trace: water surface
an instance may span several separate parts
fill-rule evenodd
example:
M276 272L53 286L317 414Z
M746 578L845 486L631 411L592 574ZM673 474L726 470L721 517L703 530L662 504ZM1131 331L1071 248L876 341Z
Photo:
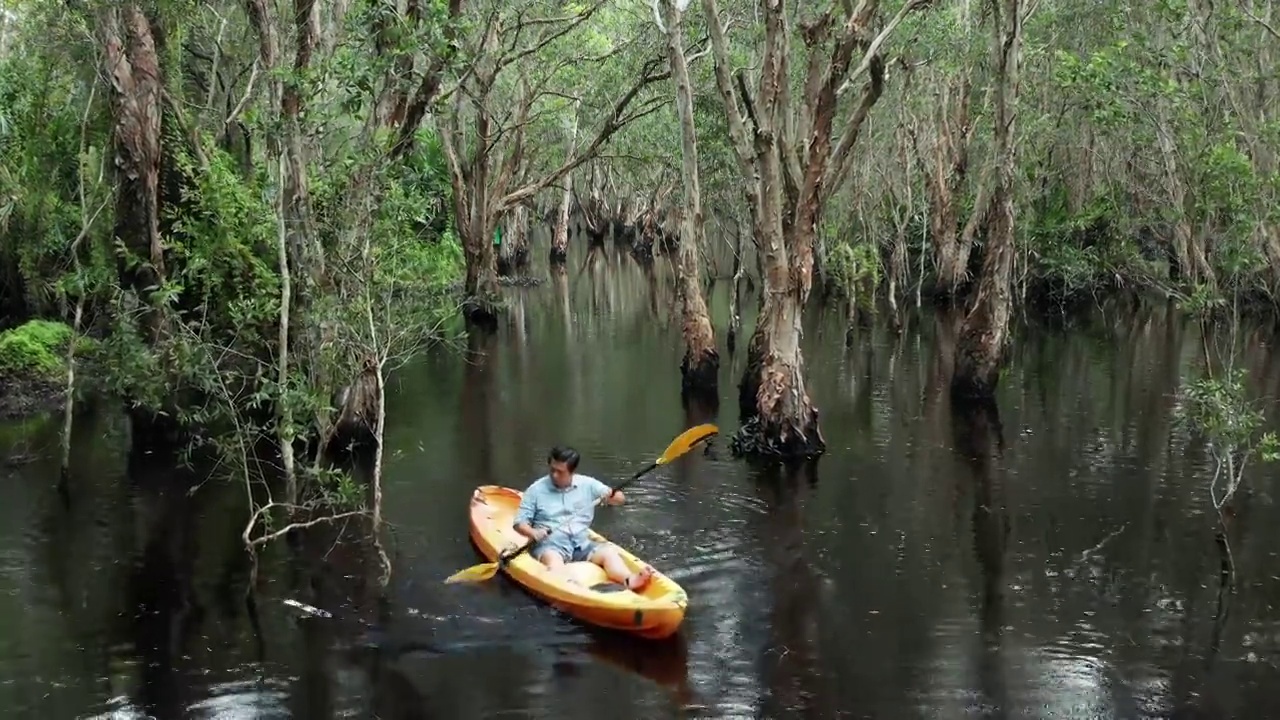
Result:
M811 313L805 336L808 372L830 450L814 474L752 472L719 442L633 484L628 506L600 510L596 527L680 581L692 598L682 636L669 643L634 641L587 628L541 605L501 577L482 585L442 586L441 578L479 559L466 538L466 503L477 483L523 486L542 473L548 446L568 442L584 453L582 471L615 482L645 464L687 425L712 419L728 432L736 426L736 385L744 358L724 354L720 413L679 404L679 329L665 269L650 278L626 258L606 254L575 262L537 287L511 291L513 310L497 336L434 353L399 372L390 390L386 491L394 571L386 603L375 602L363 552L314 538L294 557L283 544L264 557L255 616L245 607L241 488L175 471L164 458L129 457L119 420L102 411L80 423L68 494L56 492L56 422L2 428L0 555L0 706L14 718L574 718L753 717L776 718L1115 718L1280 716L1275 663L1280 656L1280 515L1273 501L1274 471L1255 469L1233 527L1236 591L1223 593L1207 489L1210 461L1174 418L1177 391L1200 352L1198 335L1161 307L1125 319L1103 312L1084 328L1022 333L1000 392L998 414L953 413L945 394L955 323L926 313L900 337L880 329L860 329L846 350L840 314ZM1262 345L1245 358L1267 398L1280 386L1280 365ZM314 619L280 602L289 597L322 607L335 617ZM721 283L712 299L719 329L725 327L728 288Z

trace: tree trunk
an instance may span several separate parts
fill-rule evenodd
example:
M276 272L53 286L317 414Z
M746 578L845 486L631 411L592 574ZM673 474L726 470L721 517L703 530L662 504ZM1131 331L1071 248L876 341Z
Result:
M981 278L974 304L965 321L957 347L956 367L952 383L952 395L965 400L988 400L994 397L1008 337L1012 305L1012 267L1015 248L1015 212L1013 190L1016 157L1014 142L1022 25L1021 0L992 0L993 28L993 62L996 72L993 143L996 167L988 214L989 230Z
M743 419L742 429L733 439L733 448L736 453L781 458L815 458L826 449L818 424L818 412L805 388L803 355L800 348L802 306L797 296L791 293L774 294L766 281L764 305L748 348L746 368L739 389L740 412Z
M573 173L567 173L564 178L564 188L560 204L549 255L551 263L563 263L567 258L567 250L569 234L571 202L573 197ZM581 101L575 99L574 106L574 116L570 132L570 155L574 153L576 149L578 129L578 111Z
M930 231L933 241L937 274L935 281L935 297L941 300L952 300L958 296L966 280L972 237L961 235L959 225L960 197L964 189L968 166L968 150L974 128L969 116L970 96L970 83L967 75L944 86L935 120L936 128L932 148L927 150L921 146L913 129L911 133L919 161L923 171L930 209L929 216Z
M114 237L122 243L124 251L117 255L117 268L122 286L130 288L146 307L153 308L149 295L164 285L166 274L164 252L160 230L159 183L162 154L161 121L162 77L155 41L147 18L138 5L131 3L102 11L99 23L106 73L112 86L113 136L117 182ZM151 308L143 316L144 334L153 345L162 334L162 314Z
M466 270L464 285L464 313L468 321L484 327L492 327L496 321L501 299L497 276L493 241L494 225L490 222L485 222L487 215L483 213L475 213L470 223L458 223L463 246Z
M296 25L293 63L287 75L281 45L282 27L273 6L264 0L247 0L247 11L259 41L259 60L270 80L268 84L268 108L280 114L280 129L267 134L267 155L277 166L276 184L279 189L277 257L281 279L276 376L281 395L276 400L277 432L287 487L287 502L296 503L298 493L293 448L296 421L285 398L293 373L289 360L294 353L303 357L312 387L332 387L330 378L320 376L322 365L314 355L320 345L319 327L308 319L308 309L324 279L323 254L312 227L307 169L308 149L303 127L303 95L300 76L308 71L320 34L320 12L314 0L295 0L292 16Z
M500 276L510 277L518 274L527 268L529 263L529 209L522 204L514 207L506 215L505 231L502 236L497 259L497 271Z
M741 290L745 268L742 262L743 244L743 234L739 224L735 219L734 226L734 256L732 266L732 285L729 303L729 312L730 318L727 336L727 346L731 357L736 347L737 337L741 329L740 309L741 305Z
M682 333L686 349L681 365L683 397L718 398L718 381L719 359L712 326L699 280L701 275L699 254L704 230L693 101L693 91L683 46L682 13L675 5L675 0L664 0L662 7L666 26L667 54L676 93L676 104L681 128L682 148L683 211L681 216L678 261L678 299L682 316Z
M811 287L813 242L816 225L783 222L782 168L776 153L763 154L766 159L760 165L759 199L755 235L764 268L762 306L748 349L746 366L740 386L739 403L743 426L732 442L732 449L738 453L783 459L801 458L814 459L826 450L818 422L818 412L806 390L802 349L802 313Z

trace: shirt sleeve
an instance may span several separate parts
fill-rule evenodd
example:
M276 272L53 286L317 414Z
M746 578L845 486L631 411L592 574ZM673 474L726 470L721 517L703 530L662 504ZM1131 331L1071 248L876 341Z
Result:
M593 496L593 499L597 501L611 494L612 488L599 480L595 478L591 478L589 486Z
M524 491L520 504L513 520L513 527L517 526L523 523L531 523L535 516L537 504L536 490L539 484L536 481Z

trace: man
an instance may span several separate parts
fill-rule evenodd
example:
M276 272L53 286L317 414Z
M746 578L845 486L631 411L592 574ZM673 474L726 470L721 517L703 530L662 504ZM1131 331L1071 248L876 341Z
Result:
M526 489L513 522L514 530L535 542L529 553L553 571L568 562L589 561L603 568L610 579L634 591L642 590L652 580L653 570L647 566L634 574L611 544L593 542L587 534L597 505L601 500L615 506L625 503L625 496L595 478L575 473L581 457L577 451L569 447L557 446L548 455L549 474L535 481Z

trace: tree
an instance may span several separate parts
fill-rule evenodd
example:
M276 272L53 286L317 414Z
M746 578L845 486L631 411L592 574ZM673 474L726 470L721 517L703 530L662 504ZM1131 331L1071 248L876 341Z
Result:
M660 106L660 98L643 99L636 110L627 111L647 86L668 77L657 57L642 62L627 89L599 113L604 116L590 142L575 144L560 162L537 174L538 144L527 142L541 117L578 106L563 99L574 93L564 87L572 69L592 66L618 55L619 47L612 42L599 54L573 45L589 21L605 8L606 0L562 14L539 15L537 3L511 5L499 2L477 19L478 32L463 41L465 64L443 121L442 138L451 176L455 224L464 248L466 265L467 318L485 324L493 321L500 306L493 238L499 219L517 204L526 203L595 156L616 131Z
M991 0L992 24L992 63L994 67L993 149L995 170L989 205L974 210L985 215L988 231L982 273L976 295L964 323L958 343L955 373L952 384L952 393L963 399L985 400L993 398L1008 339L1012 308L1012 271L1015 248L1015 219L1014 186L1016 167L1015 124L1023 21L1021 0Z
M782 458L815 458L825 451L816 408L805 387L801 316L812 286L815 234L826 203L850 172L861 128L883 91L884 69L880 48L909 13L927 4L922 0L910 0L876 33L872 28L881 19L878 0L864 0L842 20L838 15L845 6L834 2L825 11L800 24L805 72L799 94L791 88L792 30L785 0L763 1L764 33L758 85L750 92L744 69L735 73L717 0L702 0L715 61L716 80L752 220L753 235L763 266L762 309L749 345L746 369L740 387L739 402L744 424L733 440L736 452ZM858 83L863 83L859 98L837 138L836 118L842 96Z
M718 394L719 355L700 280L702 274L699 251L704 239L704 222L698 162L697 134L694 117L693 89L684 47L682 18L689 0L662 0L661 9L667 44L667 58L674 84L681 136L681 171L684 198L681 218L678 260L678 301L680 305L685 353L681 364L683 393L687 396L715 398Z

